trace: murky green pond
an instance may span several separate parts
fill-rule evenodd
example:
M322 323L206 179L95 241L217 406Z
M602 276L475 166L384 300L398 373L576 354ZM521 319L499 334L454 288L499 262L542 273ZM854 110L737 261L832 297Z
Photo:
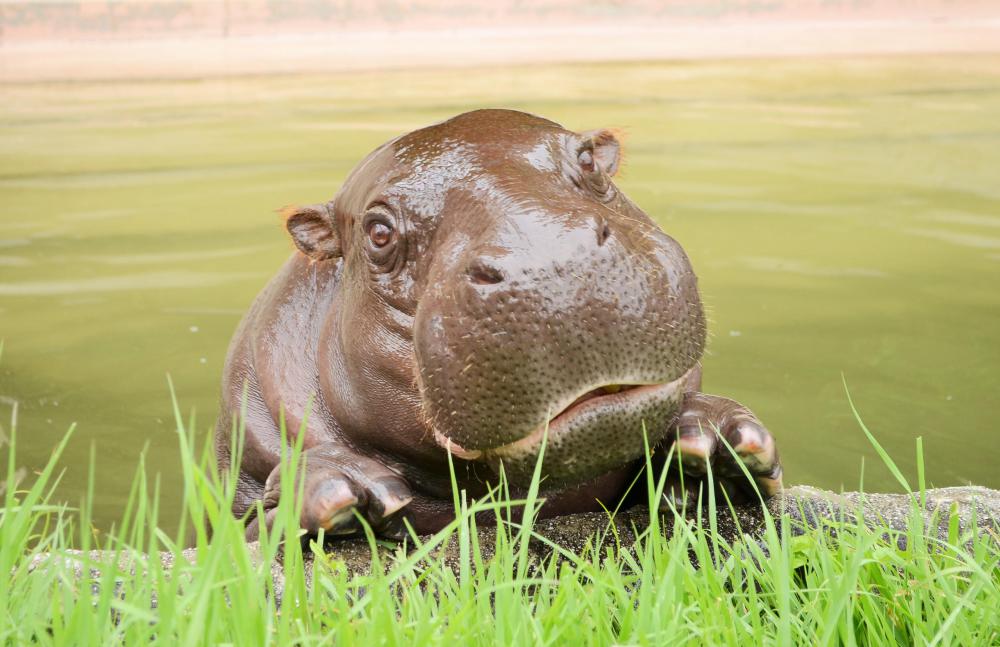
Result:
M705 388L750 404L779 437L789 482L855 489L863 464L866 489L896 488L851 416L842 375L866 421L910 478L915 477L915 438L923 436L929 482L939 486L971 482L1000 488L997 466L1000 404L1000 57L871 59L540 67L342 76L140 83L1 86L0 112L0 336L6 341L0 365L0 423L8 434L10 403L19 402L20 464L36 470L72 422L79 423L67 460L61 495L76 503L84 491L92 446L96 456L97 525L117 519L141 450L161 476L166 521L177 515L177 454L166 375L172 375L184 411L195 410L203 434L212 426L225 347L241 313L291 250L274 209L288 203L327 200L356 160L394 134L476 107L503 106L537 112L574 128L619 127L626 133L626 166L619 184L686 247L699 274L712 329Z

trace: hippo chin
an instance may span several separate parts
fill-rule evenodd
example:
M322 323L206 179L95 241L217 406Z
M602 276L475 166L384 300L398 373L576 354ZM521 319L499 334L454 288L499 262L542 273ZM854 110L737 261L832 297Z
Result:
M405 517L420 532L436 531L453 517L450 463L461 487L472 496L483 495L505 475L514 495L530 481L543 448L543 515L598 510L621 503L652 446L658 461L674 446L686 478L670 474L673 495L702 485L710 463L715 485L733 496L768 496L780 489L781 471L772 437L751 412L732 400L699 393L706 328L694 273L682 248L618 190L611 179L619 166L619 142L609 130L574 133L538 116L507 110L480 110L399 137L378 148L357 166L332 202L286 210L287 228L298 250L258 297L233 338L225 368L221 414L216 435L220 471L231 469L234 421L240 414L245 428L234 514L246 517L251 538L270 517L282 494L280 420L305 447L303 529L344 535L358 531L356 511L383 535L398 535Z

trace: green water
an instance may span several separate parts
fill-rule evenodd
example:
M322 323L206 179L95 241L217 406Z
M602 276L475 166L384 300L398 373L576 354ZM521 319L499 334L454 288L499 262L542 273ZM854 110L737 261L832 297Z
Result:
M106 527L117 518L140 452L148 446L148 463L161 473L166 525L177 515L178 461L166 377L172 375L184 411L196 410L200 430L211 428L226 345L244 309L291 250L274 209L286 204L328 199L351 167L374 146L403 131L476 107L504 106L540 113L575 129L615 126L624 130L626 163L619 184L688 250L700 279L713 330L706 362L706 390L738 398L753 408L778 436L788 481L834 488L857 488L864 459L865 489L897 488L853 420L841 380L843 375L863 416L909 478L915 479L915 438L924 437L928 483L941 486L972 482L997 488L1000 358L1000 57L893 58L889 59L622 64L172 82L0 85L0 335L6 342L0 365L0 423L8 434L10 403L19 402L20 464L36 470L72 421L78 423L60 493L73 504L83 496L92 446L96 457L96 525Z

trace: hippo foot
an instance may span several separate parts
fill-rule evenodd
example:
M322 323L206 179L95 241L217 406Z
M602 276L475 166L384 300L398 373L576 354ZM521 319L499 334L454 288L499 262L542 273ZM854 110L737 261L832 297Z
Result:
M717 491L736 503L770 498L782 489L782 470L773 436L749 409L731 399L695 392L686 393L675 427L660 447L670 458L663 505L680 507L689 502L696 502L700 491L707 497L706 482L710 476Z
M328 535L351 535L360 533L363 529L358 517L364 519L377 535L387 537L402 537L405 529L400 512L413 498L409 485L403 478L390 468L372 458L358 455L338 444L326 443L306 450L303 454L302 481L296 484L302 487L303 501L300 522L301 528L312 534L317 534L321 529ZM281 465L274 469L266 480L263 498L265 521L269 527L273 521L279 500L290 490L281 483ZM248 527L248 539L256 538L257 527Z

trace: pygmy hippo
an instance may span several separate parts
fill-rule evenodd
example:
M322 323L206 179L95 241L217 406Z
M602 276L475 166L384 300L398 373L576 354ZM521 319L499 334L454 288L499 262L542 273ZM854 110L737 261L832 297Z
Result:
M513 497L529 483L544 443L541 489L544 516L615 508L630 491L647 492L631 484L647 463L646 442L660 462L672 445L680 459L671 472L671 493L685 495L712 474L712 484L732 496L770 496L781 488L781 469L772 436L748 409L729 399L699 392L706 327L695 276L684 250L611 182L620 164L620 142L609 129L575 133L538 116L510 110L476 110L399 137L379 147L356 167L331 202L286 209L287 229L297 250L255 301L232 340L225 368L216 446L220 471L232 470L234 419L241 415L245 433L233 513L246 518L248 538L272 518L280 498L293 490L280 480L281 423L304 447L302 528L344 535L359 530L358 515L383 536L398 535L405 517L417 532L434 532L454 518L450 462L460 487L475 499L498 483L501 466ZM685 491L674 481L683 474Z

